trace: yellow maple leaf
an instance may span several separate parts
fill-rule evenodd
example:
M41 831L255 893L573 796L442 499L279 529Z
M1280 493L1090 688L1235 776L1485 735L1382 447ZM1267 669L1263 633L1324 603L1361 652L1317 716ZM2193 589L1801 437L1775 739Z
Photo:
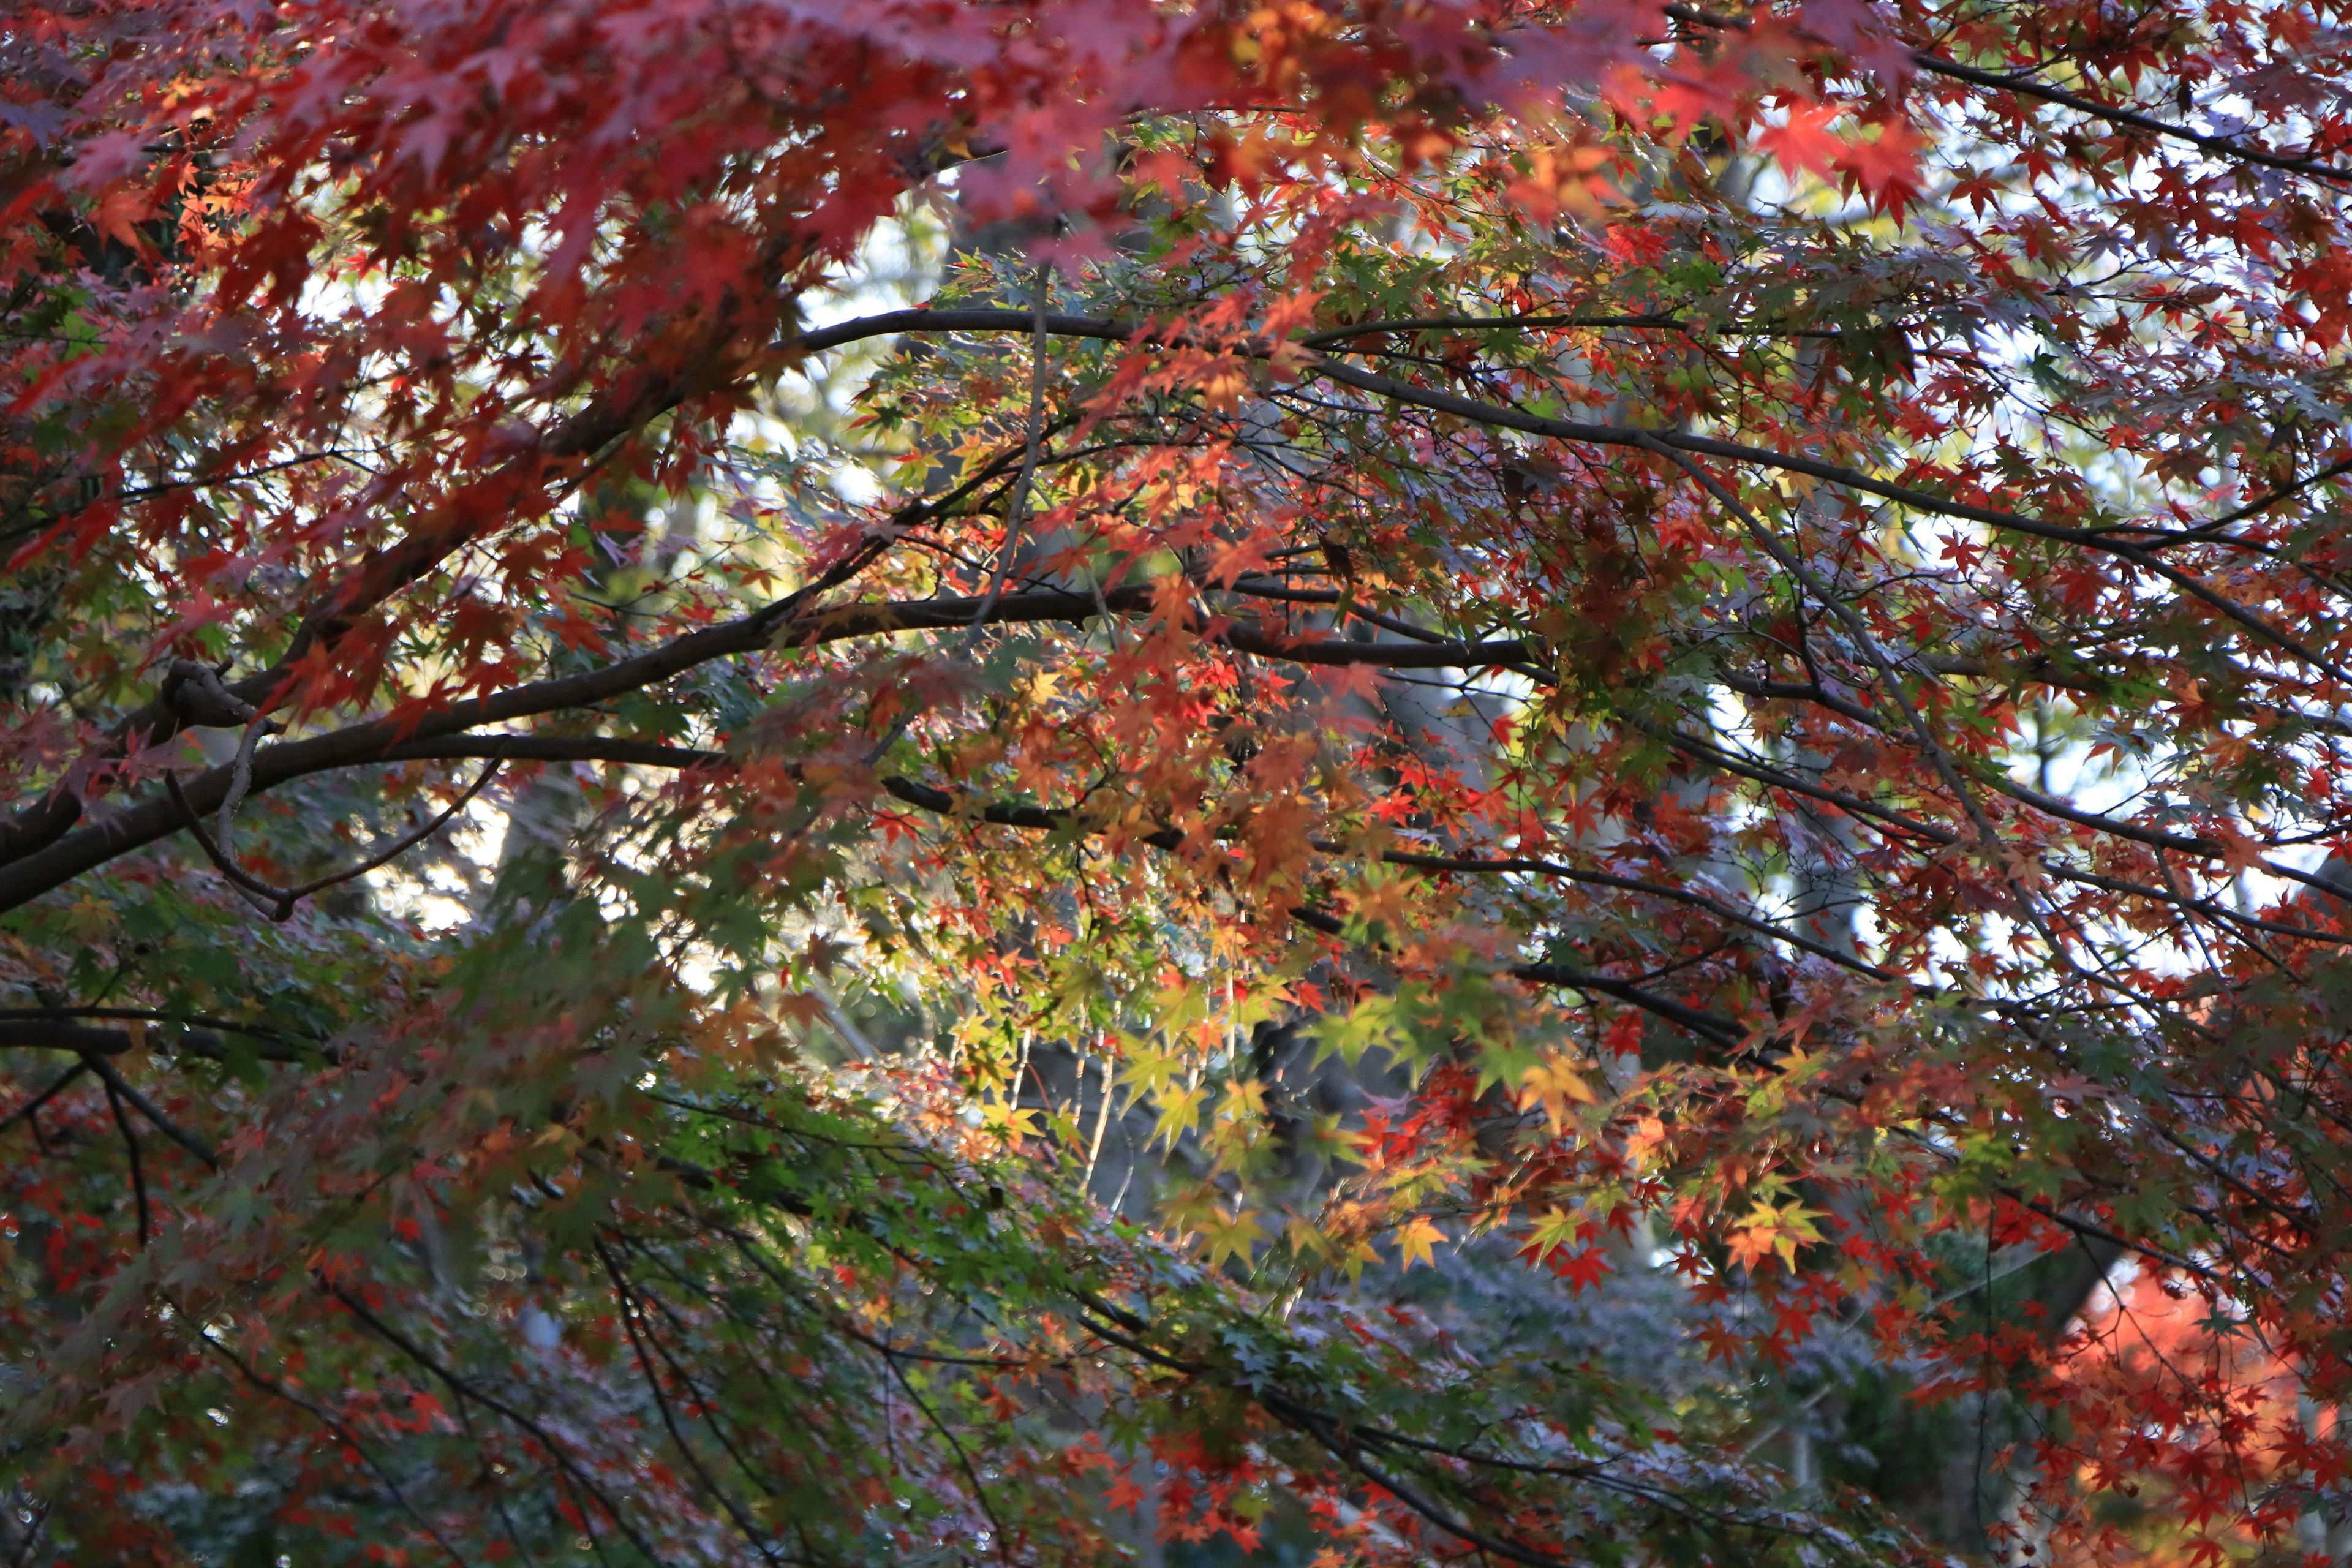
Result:
M1178 1189L1161 1200L1159 1210L1169 1227L1180 1233L1209 1228L1222 1213L1220 1192L1213 1184L1200 1183Z
M1794 1270L1798 1246L1824 1239L1813 1220L1823 1215L1824 1211L1813 1210L1796 1203L1779 1210L1760 1199L1741 1221L1729 1244L1734 1260L1749 1267L1776 1253L1787 1267Z
M1228 1258L1239 1257L1246 1267L1251 1261L1251 1250L1254 1243L1268 1239L1267 1234L1254 1213L1246 1210L1225 1211L1220 1208L1202 1225L1202 1234L1208 1245L1208 1262L1211 1268L1220 1268Z
M106 937L114 928L114 915L110 907L91 895L85 895L67 908L63 923L69 933L83 942L95 942Z
M1444 1231L1425 1216L1417 1216L1396 1233L1396 1242L1404 1267L1408 1268L1416 1261L1433 1267L1433 1247L1446 1239Z
M1202 1086L1194 1085L1168 1089L1160 1100L1154 1139L1172 1147L1179 1138L1197 1126L1207 1098L1207 1089Z
M1570 1104L1593 1104L1598 1098L1578 1072L1569 1066L1566 1057L1552 1053L1526 1069L1523 1076L1522 1107L1541 1103L1554 1129L1568 1124Z
M1174 1053L1155 1048L1144 1041L1130 1037L1126 1039L1127 1064L1118 1073L1118 1083L1134 1097L1156 1096L1172 1086L1182 1064Z
M1021 1107L1011 1099L992 1099L983 1101L982 1109L983 1125L998 1128L1008 1140L1017 1143L1023 1139L1039 1136L1042 1131L1038 1123L1039 1110Z
M1244 1117L1263 1118L1266 1113L1265 1084L1255 1078L1229 1079L1224 1086L1225 1095L1219 1108L1220 1118L1236 1120Z

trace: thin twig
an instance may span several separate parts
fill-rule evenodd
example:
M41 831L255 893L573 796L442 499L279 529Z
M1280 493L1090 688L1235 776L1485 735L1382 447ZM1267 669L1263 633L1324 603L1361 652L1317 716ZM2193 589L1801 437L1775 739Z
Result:
M125 1110L120 1093L111 1083L107 1083L106 1092L112 1116L126 1145L129 1172L134 1191L139 1244L142 1251L149 1246L152 1231L149 1198L144 1176L141 1147Z
M276 923L289 921L298 901L306 897L379 868L435 834L472 801L502 768L504 756L496 754L475 783L436 817L356 865L290 889L281 889L252 876L235 864L223 845L207 837L199 818L188 803L175 774L168 771L164 774L167 789L181 810L186 826L216 868Z
M383 1465L374 1458L346 1426L323 1408L284 1387L243 1360L205 1328L198 1329L197 1336L206 1346L229 1363L243 1377L268 1394L312 1415L375 1473L394 1500L458 1568L469 1568L466 1561L430 1521L415 1507Z
M1012 1542L964 1446L913 1384L887 1346L880 1352L887 1379L896 1378L909 1399L941 1437L971 1487L973 1503L992 1526L995 1549L1001 1560L1010 1564Z
M1002 596L1028 510L1030 493L1040 456L1044 424L1043 412L1048 293L1052 275L1050 264L1039 264L1032 285L1032 370L1023 462L1007 500L1005 531L989 586L966 632L963 647L968 650Z
M957 647L957 658L968 657L1002 599L1027 513L1030 493L1042 450L1045 356L1048 322L1046 308L1050 265L1040 263L1034 279L1031 303L1032 374L1022 463L1007 498L1004 531L987 589L973 611ZM915 709L904 710L866 751L865 761L868 767L880 761L913 721Z
M0 1133L4 1133L19 1121L32 1118L40 1108L83 1073L89 1070L89 1061L85 1059L68 1068L47 1087L5 1117L0 1117Z
M126 1079L105 1058L85 1055L82 1063L104 1081L111 1093L119 1094L139 1110L154 1127L217 1172L222 1164L217 1153L200 1139L181 1128Z
M678 1451L709 1493L765 1562L774 1563L780 1561L752 1523L709 1470L680 1430L640 1333L639 1321L643 1311L624 1274L601 1237L592 1237L592 1246L604 1265L620 1300L622 1321L646 1384L652 1394L662 1423ZM651 1324L644 1325L645 1337L651 1337Z
M330 1287L327 1292L369 1329L441 1380L457 1398L473 1400L512 1423L541 1444L571 1488L593 1500L614 1525L648 1562L660 1562L659 1555L604 1491L571 1454L541 1423L457 1373L365 1305L355 1294L338 1287Z

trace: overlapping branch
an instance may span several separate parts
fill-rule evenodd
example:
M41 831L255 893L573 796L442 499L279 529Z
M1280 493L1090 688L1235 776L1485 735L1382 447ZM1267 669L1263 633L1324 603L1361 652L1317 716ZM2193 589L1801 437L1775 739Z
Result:
M979 600L961 596L812 609L805 591L751 615L682 636L652 650L585 672L528 684L484 698L465 699L412 723L386 719L261 748L252 756L251 786L257 792L312 773L425 754L418 747L488 725L597 704L665 680L710 661L780 647L803 647L913 631L962 630L982 608ZM9 908L183 826L188 816L214 810L232 786L231 769L221 766L171 788L176 793L128 806L103 824L77 831L0 869L0 909ZM1526 651L1520 643L1356 642L1349 639L1288 637L1258 625L1216 617L1187 606L1177 613L1191 631L1236 651L1308 665L1411 668L1477 668L1517 659ZM1048 589L1003 595L987 615L992 626L1050 623L1080 625L1105 613L1133 614L1153 610L1160 590L1146 584L1089 594ZM534 760L527 747L507 752L517 761Z

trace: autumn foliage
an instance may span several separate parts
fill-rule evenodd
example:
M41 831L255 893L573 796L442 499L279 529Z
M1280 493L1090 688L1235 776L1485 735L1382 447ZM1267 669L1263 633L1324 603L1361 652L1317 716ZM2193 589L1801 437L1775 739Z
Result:
M99 0L13 9L0 31L0 1558L28 1563L1101 1563L1843 1564L2340 1560L2352 1547L2352 8L2324 0L1790 0L1756 5L874 0Z

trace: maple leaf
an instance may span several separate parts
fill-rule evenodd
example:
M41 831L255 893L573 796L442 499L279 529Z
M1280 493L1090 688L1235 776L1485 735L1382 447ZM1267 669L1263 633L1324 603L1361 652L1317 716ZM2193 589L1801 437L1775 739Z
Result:
M1038 1137L1043 1131L1038 1121L1042 1113L1036 1108L1024 1107L1009 1097L985 1099L981 1106L982 1125L994 1129L1017 1146L1023 1139Z
M1814 1222L1824 1214L1794 1203L1780 1207L1759 1199L1733 1229L1729 1245L1735 1261L1749 1268L1776 1253L1789 1268L1794 1269L1798 1246L1824 1239Z
M1267 1114L1266 1086L1256 1079L1226 1080L1216 1114L1226 1120L1261 1120Z
M1597 1104L1597 1096L1576 1068L1562 1055L1551 1054L1523 1070L1521 1102L1523 1106L1541 1105L1555 1131L1566 1128L1571 1121L1573 1105Z
M1918 140L1903 122L1886 121L1879 124L1877 136L1850 142L1833 162L1832 168L1863 191L1874 207L1897 217L1919 198Z
M1416 1216L1396 1230L1394 1239L1402 1266L1408 1268L1417 1262L1433 1267L1433 1248L1447 1239L1443 1230L1425 1216Z
M777 1013L785 1019L806 1028L827 1022L831 1016L831 1007L824 998L814 992L800 991L779 994L772 1005Z
M1791 106L1781 124L1769 126L1755 133L1753 140L1759 148L1773 154L1785 173L1792 177L1801 173L1828 174L1848 152L1848 141L1828 129L1844 111L1836 104L1815 103Z
M1206 1108L1209 1090L1202 1084L1169 1087L1157 1097L1154 1139L1171 1147L1179 1138L1195 1130Z
M1254 1245L1269 1237L1255 1214L1245 1209L1218 1209L1200 1226L1207 1249L1207 1261L1212 1269L1220 1267L1229 1258L1238 1258L1244 1265L1250 1264Z
M1667 1385L1706 1408L1788 1406L1801 1345L1855 1302L1934 1441L1949 1373L2032 1390L2068 1453L2020 1484L2063 1558L2073 1510L2139 1477L2134 1539L2198 1562L2272 1554L2352 1455L2341 1426L2305 1419L2352 1266L2324 1213L2347 1181L2339 847L2352 841L2326 732L2341 707L2347 216L2334 38L2287 0L2150 5L2086 44L2045 7L1980 8L1946 26L1869 0L1661 14L1655 5L1148 7L1106 0L384 5L127 1L28 9L0 113L12 150L8 580L0 585L0 1117L19 1134L5 1217L39 1310L0 1309L24 1382L13 1478L60 1561L185 1556L162 1522L274 1536L295 1556L514 1556L510 1437L407 1396L511 1372L520 1334L562 1528L673 1546L734 1510L648 1412L789 1458L798 1549L829 1560L988 1535L1003 1554L1105 1538L1067 1425L1160 1471L1162 1536L1251 1547L1283 1496L1361 1568L1401 1568L1484 1548L1276 1430L1386 1429L1496 1445L1495 1525L1536 1555L1591 1556L1591 1497L1524 1411L1629 1408ZM1592 1312L1582 1365L1495 1353L1493 1229L1582 1295L1644 1222L1675 1263L1638 1287L1705 1360ZM1661 1558L1759 1459L1698 1421L1643 1457L1658 1507L1611 1513L1609 1552ZM1901 1565L1973 1500L1810 1490L1783 1508L1801 1535ZM2075 1240L2126 1237L2145 1273L2008 1312L1964 1259ZM798 982L841 969L875 1005L873 1058L847 1072L781 1048L825 1010ZM252 1363L230 1420L152 1391L234 1303ZM354 846L497 756L497 807L355 871ZM1290 1203L1287 1263L1345 1275L1268 1303L1236 1280ZM237 888L344 874L247 916ZM1371 1244L1393 1226L1410 1305Z
M1554 1205L1530 1222L1522 1255L1531 1261L1542 1261L1554 1251L1575 1245L1583 1226L1580 1215Z
M1118 1082L1138 1098L1157 1098L1171 1089L1184 1064L1175 1052L1159 1049L1141 1040L1129 1038L1124 1041L1124 1066L1118 1070Z
M1581 1294L1586 1289L1594 1287L1612 1271L1606 1250L1597 1245L1576 1252L1564 1252L1555 1255L1548 1265L1555 1275L1568 1281L1576 1294Z
M111 906L93 896L85 895L68 907L61 923L66 931L79 941L87 943L101 941L113 931L116 918Z
M2265 846L2244 833L2233 824L2224 819L2214 824L2213 836L2221 843L2222 862L2232 876L2263 868L2267 852Z

